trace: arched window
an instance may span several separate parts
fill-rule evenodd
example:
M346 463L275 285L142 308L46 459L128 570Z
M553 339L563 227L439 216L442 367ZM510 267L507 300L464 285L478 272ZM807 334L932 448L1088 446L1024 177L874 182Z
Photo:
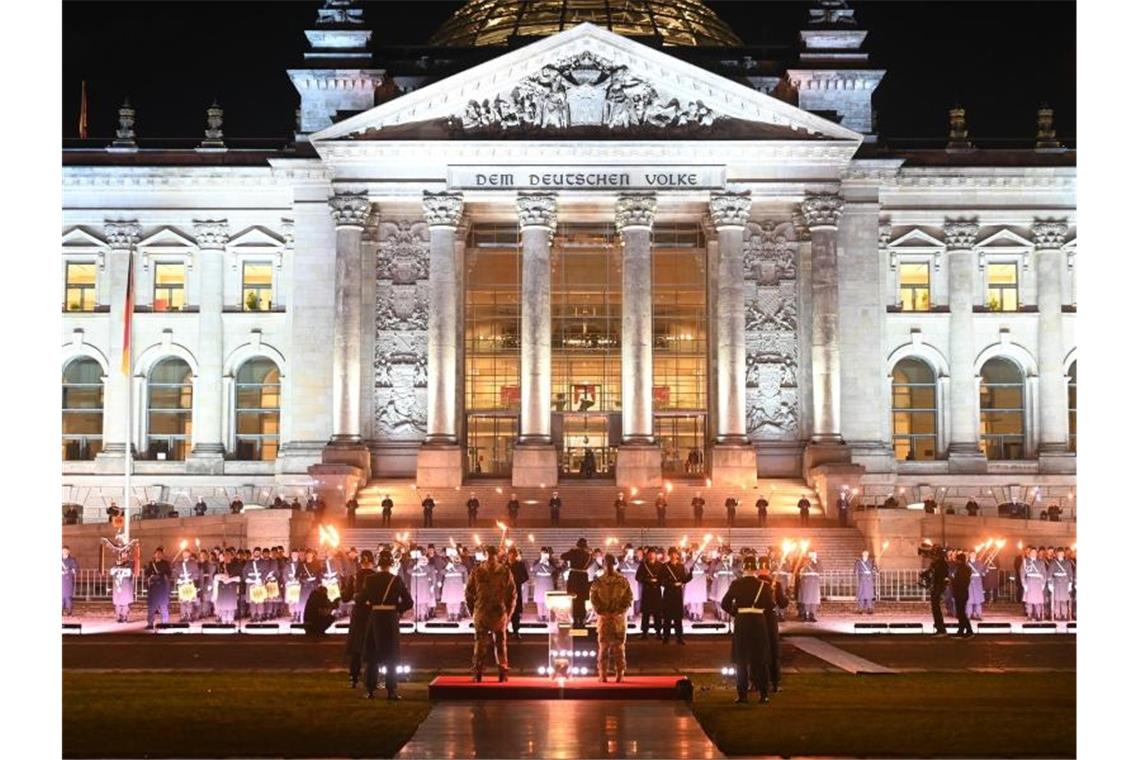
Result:
M1075 359L1070 366L1068 373L1068 417L1069 421L1068 438L1069 450L1076 453L1077 443L1077 364Z
M147 412L147 449L150 457L169 460L184 460L189 451L191 436L193 393L193 381L190 367L183 359L173 357L162 360L152 368L148 379Z
M988 460L1008 460L1025 458L1025 428L1024 379L1021 369L1013 362L1007 359L995 357L987 361L981 368L980 403L981 444Z
M236 375L235 429L236 433L236 458L240 460L271 461L276 459L279 444L280 416L280 373L274 362L265 358L253 358L242 364Z
M63 459L69 461L93 459L102 448L103 408L103 372L99 363L92 358L84 357L70 362L64 370L62 378L62 441Z
M893 441L896 458L900 460L931 460L937 458L937 422L936 379L933 371L923 360L907 358L897 362L892 374L892 413Z

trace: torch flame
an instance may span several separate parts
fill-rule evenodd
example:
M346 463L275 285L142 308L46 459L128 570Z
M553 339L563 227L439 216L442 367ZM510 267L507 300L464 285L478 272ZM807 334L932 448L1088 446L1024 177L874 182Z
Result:
M457 544L453 536L449 536L449 541L452 548L457 548Z
M796 544L792 541L788 539L784 539L781 546L783 555L786 556L795 548Z
M534 543L535 539L534 535L535 534L532 533L528 534L528 540L530 543Z
M996 543L996 544L999 549L1004 548L1006 541L1005 539L999 539Z
M636 497L639 491L637 487L631 487L630 492L631 497Z
M882 551L884 551L888 548L890 544L890 540L884 540L882 543Z
M616 538L611 536L612 537L607 537L605 541L606 546L614 545L618 543Z
M664 485L665 491L668 493L672 493L674 487L671 481L666 481Z
M1023 548L1023 543L1020 539L1017 544L1017 547L1020 552Z
M810 540L804 539L799 542L801 552L806 552L810 544Z
M185 550L188 546L188 541L184 539L180 541L179 546L179 550Z
M501 495L503 492L501 487L496 487L495 490L496 493Z
M687 534L686 534L681 537L679 544L682 547L686 547L688 544L688 538Z
M196 548L200 548L201 544L200 541L200 539L196 538L195 540L195 544Z
M482 544L481 540L478 534L473 534L474 545L477 546L481 546Z
M712 486L712 482L711 478L706 478L705 483L707 488L711 488Z
M498 529L504 532L506 532L508 528L507 527L504 523L500 521L496 521L496 525Z

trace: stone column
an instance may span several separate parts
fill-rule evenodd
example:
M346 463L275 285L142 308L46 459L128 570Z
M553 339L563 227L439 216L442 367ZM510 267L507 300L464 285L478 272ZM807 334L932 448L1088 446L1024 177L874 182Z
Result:
M652 401L653 379L652 260L651 229L656 210L656 196L651 193L631 193L618 196L615 216L616 226L621 236L623 269L622 288L622 439L616 465L617 486L622 487L658 486L661 482L661 451L654 438Z
M811 235L812 302L811 345L813 392L812 443L840 444L840 389L838 253L837 248L838 221L843 209L843 200L836 194L820 194L807 197L802 205L802 213Z
M109 279L108 295L110 310L109 318L108 357L110 365L105 387L103 423L103 448L96 458L98 470L108 472L122 472L124 451L133 451L131 444L131 432L128 428L126 414L131 392L131 378L123 374L124 307L129 268L133 265L133 251L141 236L141 228L137 221L107 221L104 225L104 233L110 249L106 256L105 275ZM131 419L137 419L139 409L133 409ZM132 303L126 308L134 308Z
M948 220L944 226L947 264L948 298L950 312L949 325L949 417L948 458L951 471L968 472L985 471L985 459L979 448L978 390L974 368L975 355L974 324L975 275L977 256L973 248L979 226L973 222Z
M1068 379L1064 372L1064 355L1062 311L1063 295L1063 279L1066 267L1066 255L1061 249L1068 232L1067 221L1039 220L1031 226L1036 248L1036 258L1038 321L1038 340L1037 355L1039 378L1040 433L1038 454L1043 470L1074 472L1075 458L1068 450Z
M556 222L556 196L551 193L520 193L517 202L522 248L520 379L521 383L521 409L518 444L514 451L512 467L512 484L517 487L530 487L557 483L557 456L551 437L551 285L550 243Z
M458 311L462 298L458 291L459 275L456 262L456 231L463 214L463 199L460 193L435 193L425 192L423 198L424 213L430 236L427 370L428 374L427 435L417 459L417 483L422 487L453 487L462 484L463 466L457 433Z
M198 349L197 354L199 370L194 389L194 408L192 435L193 444L187 463L187 471L197 474L221 474L224 460L223 419L226 407L223 396L224 333L223 328L224 249L228 239L228 225L225 220L217 221L194 221L194 230L198 248L196 271L199 283Z
M713 193L710 198L710 216L717 233L718 251L716 302L716 342L717 422L715 444L712 451L712 474L718 485L738 485L743 488L753 488L757 475L756 453L747 435L745 388L746 368L745 312L744 232L750 216L752 203L750 192L739 193Z
M370 209L367 193L337 193L329 202L336 230L333 366L333 424L331 444L341 446L356 446L361 442L360 398L361 372L360 337L362 326L361 278L362 274L361 243L364 228Z

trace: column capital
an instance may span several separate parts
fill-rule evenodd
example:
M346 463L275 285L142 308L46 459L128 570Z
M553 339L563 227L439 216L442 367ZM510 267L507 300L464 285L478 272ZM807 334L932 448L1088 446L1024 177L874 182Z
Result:
M617 199L615 215L615 223L619 232L629 228L651 228L654 220L657 204L656 195L652 193L622 193Z
M131 249L141 238L141 225L135 220L105 220L104 225L104 233L109 246L113 249Z
M750 191L738 192L715 192L710 195L709 209L713 224L718 229L732 227L738 227L743 228L749 222L752 205L752 198Z
M223 249L229 238L227 220L194 220L193 225L195 237L199 249Z
M553 230L556 224L557 210L557 203L556 194L548 192L524 192L517 195L517 208L520 228L539 227Z
M979 228L978 223L968 220L945 220L943 229L947 250L971 250L974 245Z
M1035 219L1031 228L1036 250L1055 250L1061 248L1067 236L1069 227L1066 220L1047 220Z
M446 192L434 193L425 191L423 195L423 206L425 221L429 227L458 227L463 213L464 204L462 193Z
M330 212L337 228L346 227L364 229L371 205L366 191L354 192L346 191L337 193L329 199Z
M836 193L814 193L807 195L801 205L801 211L805 222L809 229L813 230L817 228L828 227L836 227L839 219L844 209L844 200Z

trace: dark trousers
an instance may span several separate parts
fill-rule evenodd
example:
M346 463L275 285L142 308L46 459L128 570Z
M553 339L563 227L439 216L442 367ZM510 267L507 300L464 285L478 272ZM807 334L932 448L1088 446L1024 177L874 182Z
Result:
M735 521L735 510L727 511L727 522L728 526L733 526Z
M353 683L358 683L362 666L362 654L359 650L349 655L349 675Z
M620 509L616 511L616 521L618 526L625 526L625 511Z
M958 626L957 635L970 635L974 633L969 619L967 602L969 597L955 597L955 605L958 622Z
M702 525L702 521L703 513L698 512L694 512L694 521L696 526L699 527Z
M63 614L68 615L72 614L73 605L71 596L63 596L62 599L62 610Z
M474 527L476 524L476 514L469 512L467 521L468 527Z
M432 512L426 509L423 514L423 527L433 527L433 521Z
M386 527L390 527L391 516L391 512L385 510L382 514L382 526Z
M666 526L666 516L664 511L657 511L657 526L662 527Z
M523 609L523 588L516 586L516 604L510 622L512 632L517 635L519 633L521 622L521 616Z
M767 519L767 513L758 513L758 523L760 527L765 527Z
M840 527L846 527L848 520L848 509L839 509L839 523Z
M662 620L659 600L648 600L643 597L641 609L641 621L640 628L642 636L646 636L648 632L651 619L655 634L658 638L662 638L663 634L662 625Z
M776 612L766 612L764 615L768 630L769 652L768 664L769 670L769 680L772 685L779 686L781 675L779 659L779 626Z
M551 510L550 515L550 522L552 526L556 526L560 524L560 510Z
M370 694L376 690L378 683L380 667L383 666L386 668L385 679L385 684L386 690L389 695L394 695L397 690L396 660L390 660L368 661L367 668L365 674L365 683L366 689Z
M768 696L768 674L763 667L759 667L755 664L750 665L742 662L736 662L736 684L739 697L746 698L750 685L762 696Z
M585 624L586 614L586 600L582 593L576 593L572 603L572 624L574 628L583 628Z
M153 596L148 595L147 604L147 626L150 627L154 624L154 615L158 613L162 623L169 623L169 600L157 594Z
M931 612L936 633L946 633L945 625L942 608L942 594L941 589L932 588L930 594Z
M356 518L355 509L347 510L347 525L350 527L354 527L356 522Z
M665 612L664 617L664 633L663 642L668 643L671 634L674 634L678 642L683 641L683 630L682 615L676 614L677 610L670 610Z
M510 514L509 519L509 523L511 527L517 527L517 514Z
M809 511L800 511L800 525L807 525L809 518Z

